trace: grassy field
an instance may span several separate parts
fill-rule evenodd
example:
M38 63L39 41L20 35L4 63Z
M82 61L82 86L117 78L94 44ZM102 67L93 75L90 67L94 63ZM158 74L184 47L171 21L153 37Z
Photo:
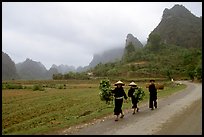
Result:
M101 101L99 95L99 86L100 80L73 80L55 81L49 80L51 81L6 81L2 82L2 85L9 84L21 84L23 88L21 89L7 89L2 87L2 135L16 135L20 134L24 135L45 134L52 131L56 131L63 128L68 128L71 126L85 122L87 122L95 118L100 118L106 115L113 114L113 104L109 105L105 104L105 102ZM162 97L167 96L181 89L185 88L185 85L179 85L171 82L163 81L159 82L165 85L164 90L158 91L158 98ZM140 82L135 82L144 89L146 95L144 101L148 101L149 95L148 90L145 86L147 84L144 81ZM32 87L37 84L41 84L43 86L43 90L38 90L34 91ZM131 102L129 102L124 104L123 109L131 109ZM129 88L128 86L124 86L125 92L127 93ZM117 81L111 81L112 88L114 88L113 84ZM127 85L130 83L126 82L124 83ZM66 88L59 88L63 86Z

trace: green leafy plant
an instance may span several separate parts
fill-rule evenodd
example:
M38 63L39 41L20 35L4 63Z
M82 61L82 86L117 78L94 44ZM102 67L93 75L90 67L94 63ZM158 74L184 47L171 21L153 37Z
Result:
M33 85L33 91L38 91L36 90L43 91L45 90L41 84L35 84L37 85Z
M113 101L113 94L112 96L110 85L111 85L109 81L110 80L101 80L99 87L100 90L99 95L101 100L106 102L106 104L110 104L111 101Z
M135 97L136 99L137 97L138 101L140 101L144 99L145 93L141 87L138 87L133 94Z
M4 84L3 82L2 87L2 89L23 89L23 86L20 84L16 84L8 83Z

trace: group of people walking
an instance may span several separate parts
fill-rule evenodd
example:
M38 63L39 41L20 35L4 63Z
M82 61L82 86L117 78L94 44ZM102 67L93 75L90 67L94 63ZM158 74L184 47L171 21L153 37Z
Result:
M138 104L139 102L138 98L135 97L134 94L138 88L136 83L132 82L129 84L130 88L128 91L128 97L126 94L123 87L125 84L121 81L119 81L114 84L116 87L112 92L114 95L115 106L114 109L114 115L116 115L116 117L115 121L119 121L119 115L121 119L122 118L124 117L124 114L122 110L123 101L126 102L127 102L127 98L130 97L132 102L133 115L137 112L139 112ZM150 107L152 111L155 108L157 108L157 90L155 84L154 85L155 80L150 80L149 91L150 95L149 102L149 109Z

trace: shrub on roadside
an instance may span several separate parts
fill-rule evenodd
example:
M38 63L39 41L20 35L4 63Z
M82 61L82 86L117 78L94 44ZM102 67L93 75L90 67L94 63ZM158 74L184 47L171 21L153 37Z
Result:
M33 91L39 90L40 91L44 91L45 90L42 85L38 84L33 86Z
M21 84L17 84L5 83L7 84L2 84L2 89L23 89L23 86Z

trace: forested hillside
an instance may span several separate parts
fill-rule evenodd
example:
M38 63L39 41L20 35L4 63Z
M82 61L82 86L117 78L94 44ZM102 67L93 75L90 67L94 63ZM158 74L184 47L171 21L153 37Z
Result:
M171 44L188 48L202 48L202 17L197 17L194 15L187 9L184 6L180 5L175 5L173 8L164 10L161 22L158 25L150 34L150 36L153 35L157 34L160 38L162 43Z
M165 77L171 79L171 78L198 79L202 79L202 23L202 19L195 16L188 11L184 6L180 5L176 5L171 9L165 9L163 13L163 18L159 24L149 36L147 44L141 49L137 49L130 43L126 48L126 55L124 55L122 60L115 63L99 64L91 71L97 76L103 76L108 77L115 76L123 78L142 77Z
M12 60L8 55L9 54L7 54L2 51L2 80L7 80L19 78L18 77L16 69L15 64Z
M146 47L143 49L134 53L131 57L132 59L131 61L127 62L122 61L114 63L100 64L95 67L92 71L96 76L111 77L131 78L150 77L162 77L171 79L172 78L182 79L183 78L192 79L196 78L201 79L202 77L202 51L198 49L186 49L178 46L172 45L171 46L167 45L162 45L164 46L157 51L152 51L151 47Z

